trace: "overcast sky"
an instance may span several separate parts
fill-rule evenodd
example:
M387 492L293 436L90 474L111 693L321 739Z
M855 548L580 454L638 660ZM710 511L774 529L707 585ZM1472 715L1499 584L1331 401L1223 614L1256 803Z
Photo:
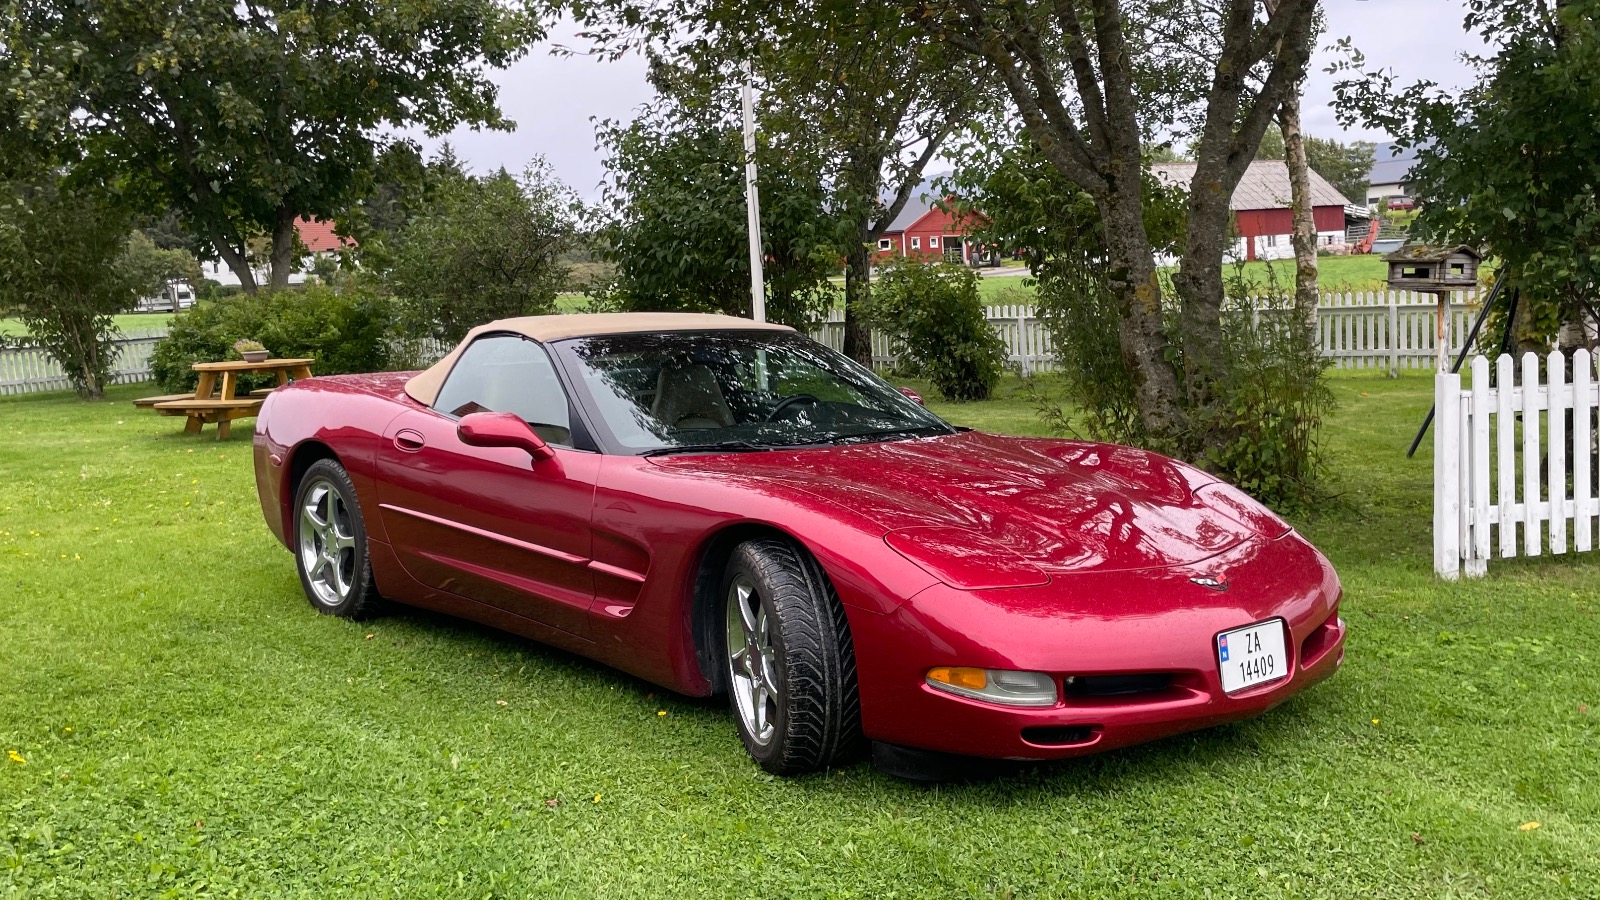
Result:
M519 125L513 133L460 131L448 136L460 156L479 172L504 167L517 172L533 156L544 155L560 177L587 199L594 199L603 173L602 160L594 148L594 118L628 119L651 96L642 60L635 57L609 63L586 57L559 57L549 53L550 44L578 45L572 24L564 23L554 30L549 43L535 48L522 62L497 75L503 110ZM1352 37L1371 64L1391 68L1403 83L1426 78L1447 86L1463 84L1471 75L1460 61L1461 52L1482 50L1481 39L1462 30L1463 0L1324 0L1327 28L1314 59L1305 97L1304 120L1308 134L1379 140L1387 136L1368 132L1342 132L1330 107L1333 79L1322 71L1333 60L1332 43L1340 37ZM424 140L430 152L440 141Z

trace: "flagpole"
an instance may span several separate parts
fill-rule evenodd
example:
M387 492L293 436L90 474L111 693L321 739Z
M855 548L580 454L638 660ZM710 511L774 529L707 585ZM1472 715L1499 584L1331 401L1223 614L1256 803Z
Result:
M763 262L760 228L760 205L757 176L755 125L752 91L752 69L747 61L744 73L745 77L742 91L743 134L746 163L745 168L745 186L751 274L752 311L754 320L758 322L766 322Z

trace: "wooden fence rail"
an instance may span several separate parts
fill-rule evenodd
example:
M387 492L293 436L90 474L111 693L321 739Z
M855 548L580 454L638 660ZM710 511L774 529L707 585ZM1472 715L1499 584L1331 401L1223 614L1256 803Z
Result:
M1324 293L1319 308L1319 337L1323 354L1336 368L1380 368L1396 375L1402 369L1430 368L1435 355L1435 304L1431 296L1397 291ZM985 316L1006 345L1009 364L1025 374L1051 371L1055 364L1049 332L1030 305L987 306ZM40 349L24 347L0 349L0 395L67 389L71 386L61 368ZM120 340L113 384L149 380L149 355L166 330L160 329ZM1471 292L1460 294L1450 308L1451 347L1463 346L1477 298ZM842 349L844 331L843 312L835 310L811 335L834 349ZM876 368L892 368L898 353L886 334L872 334L873 363ZM429 363L449 350L433 341L407 345L406 354L416 363Z

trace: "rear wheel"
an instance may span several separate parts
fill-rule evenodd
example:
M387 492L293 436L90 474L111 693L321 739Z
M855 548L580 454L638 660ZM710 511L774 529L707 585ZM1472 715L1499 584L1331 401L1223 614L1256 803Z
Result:
M336 460L324 459L313 463L307 470L296 491L295 510L295 555L302 586L311 605L320 612L347 618L360 618L375 612L380 600L373 581L364 525L354 487L343 467Z
M791 775L819 770L855 749L861 735L854 655L848 628L837 594L813 558L787 542L761 539L740 545L732 554L724 580L725 659L730 700L741 738L751 756L769 773Z

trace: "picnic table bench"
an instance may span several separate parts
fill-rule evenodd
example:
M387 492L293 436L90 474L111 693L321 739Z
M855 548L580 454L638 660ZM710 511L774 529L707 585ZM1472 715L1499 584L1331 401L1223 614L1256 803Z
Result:
M161 415L185 416L185 432L199 433L205 424L216 423L218 441L230 436L232 420L256 415L271 389L254 390L243 397L237 396L237 378L240 373L273 373L279 386L290 381L311 377L310 367L314 360L306 358L284 358L258 362L236 361L196 363L192 368L199 373L199 381L194 394L174 394L140 398L134 401L135 408L148 408Z

